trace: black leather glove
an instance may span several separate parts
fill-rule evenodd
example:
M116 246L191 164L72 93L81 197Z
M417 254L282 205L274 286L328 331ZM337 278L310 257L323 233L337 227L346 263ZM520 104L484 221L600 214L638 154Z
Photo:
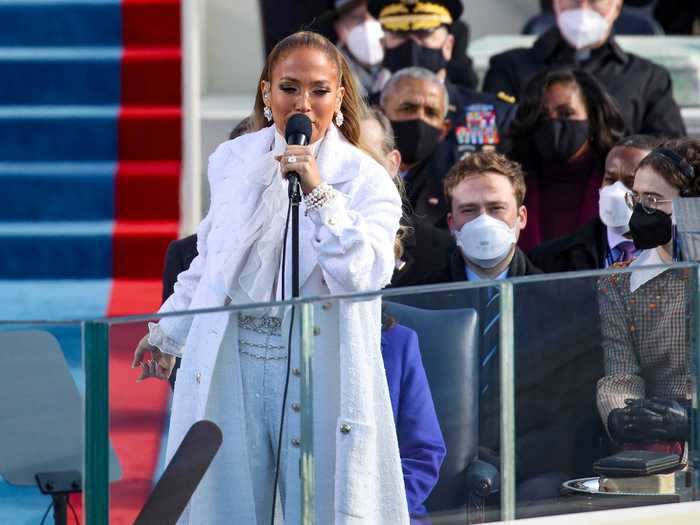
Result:
M631 442L639 442L644 441L644 437L638 433L637 429L629 425L627 408L612 409L608 416L608 430L613 440L620 444Z
M685 441L689 440L690 430L688 412L681 404L673 400L657 398L626 400L627 407L622 410L626 411L625 428L629 428L634 434L645 435L648 441Z
M685 408L676 401L658 398L648 399L626 399L626 408L614 409L608 415L608 427L611 437L618 443L636 442L685 441L689 438L690 430L688 414Z

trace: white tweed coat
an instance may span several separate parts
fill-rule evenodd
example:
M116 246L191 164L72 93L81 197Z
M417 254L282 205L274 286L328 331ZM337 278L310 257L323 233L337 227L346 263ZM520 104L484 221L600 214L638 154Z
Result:
M314 372L314 432L316 508L322 523L326 518L338 524L405 524L409 522L396 434L380 350L380 301L347 301L316 309L315 323L322 329L315 346L319 363ZM180 522L194 524L246 523L255 523L240 374L236 315L219 313L202 316L165 318L151 329L151 342L167 352L183 356L174 394L168 448L169 460L192 423L205 418L215 421L223 430L224 443L192 499ZM394 265L393 241L400 222L401 204L398 192L384 169L361 151L349 144L332 124L321 147L318 162L321 178L342 195L306 217L302 204L300 223L300 282L302 296L347 293L380 289L389 282ZM250 231L241 232L262 201L269 182L246 178L245 173L256 173L255 159L278 152L280 139L271 127L221 144L209 159L209 179L212 197L210 211L198 229L198 256L187 271L180 274L172 296L161 308L161 313L225 305L233 296L233 302L241 301L237 281L254 291L258 284L250 271L248 281L232 279L228 273L241 256L236 251ZM285 524L298 523L299 473L298 448L288 447ZM287 411L290 435L299 430L298 415ZM298 362L297 338L292 339L292 367ZM290 384L290 402L298 395L298 379ZM260 252L261 268L270 261ZM292 281L288 270L285 282Z

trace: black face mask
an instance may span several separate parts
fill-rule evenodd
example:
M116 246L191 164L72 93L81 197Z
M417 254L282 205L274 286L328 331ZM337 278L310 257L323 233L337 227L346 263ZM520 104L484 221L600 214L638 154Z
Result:
M536 150L542 159L547 162L566 163L582 147L589 137L589 122L566 119L547 119L536 126L534 136Z
M649 249L665 245L672 239L673 229L671 215L659 210L655 210L651 213L647 213L640 204L636 204L634 208L632 216L629 223L630 234L637 249Z
M403 121L390 121L395 135L397 148L400 152L402 157L402 163L411 165L419 162L431 155L436 148L440 140L441 130L430 125L420 119L414 119Z
M446 67L447 63L443 55L441 48L435 49L424 47L410 39L395 48L386 49L383 61L383 66L393 73L401 69L415 66L424 68L436 73Z

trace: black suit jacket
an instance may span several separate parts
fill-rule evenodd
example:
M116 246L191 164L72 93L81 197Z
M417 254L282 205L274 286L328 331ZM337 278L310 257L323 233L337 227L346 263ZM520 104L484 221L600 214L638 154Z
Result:
M519 248L516 247L515 253L508 269L508 277L521 277L540 274L542 273ZM455 246L450 256L449 273L443 277L442 282L458 282L468 280L466 272L465 262L460 248Z
M665 68L621 49L613 36L600 48L592 51L591 59L582 64L581 68L596 77L615 99L622 113L628 133L658 134L670 137L685 136L686 130L679 108L674 99L670 75ZM563 66L576 66L575 50L569 46L555 27L538 38L531 48L517 48L492 56L484 82L484 90L494 93L504 91L520 98L527 84L535 74L550 67Z
M184 238L172 241L168 247L165 258L162 282L163 282L163 293L162 298L164 302L172 295L175 283L179 274L188 269L192 261L197 255L197 236L194 234ZM180 366L181 359L177 357L175 367L169 379L170 384L173 389L176 380L177 372Z
M601 219L597 218L571 235L545 242L530 252L529 256L535 265L547 273L574 271L592 270L605 268L605 261L608 251L607 230Z
M172 241L169 245L166 252L162 279L163 285L163 290L162 301L164 302L172 295L175 283L179 274L188 269L192 261L197 255L197 236L194 234L184 238Z
M596 382L603 374L603 362L600 344L598 310L594 279L515 284L514 295L515 348L516 356L516 424L517 470L518 480L524 480L548 472L559 472L571 477L592 475L592 462L607 454L607 441L596 405ZM422 308L438 309L471 307L484 312L483 288L428 294L417 294L400 298L401 302ZM480 445L498 452L500 448L500 393L497 383L480 400ZM454 248L446 271L437 280L441 282L459 282L467 280L464 260L459 248ZM509 277L533 276L542 273L518 248L509 268ZM481 358L488 349L480 348Z
M444 147L444 141L429 158L410 169L404 179L406 198L411 207L413 224L422 224L441 229L447 233L447 222L446 218L448 207L443 188L443 181L451 165L451 155L448 147Z

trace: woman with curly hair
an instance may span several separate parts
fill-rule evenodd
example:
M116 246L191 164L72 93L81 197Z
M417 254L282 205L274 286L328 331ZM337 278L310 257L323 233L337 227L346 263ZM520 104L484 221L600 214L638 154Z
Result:
M529 213L528 227L521 236L519 245L527 252L544 241L570 234L589 222L598 215L598 198L607 154L623 135L624 129L623 119L613 100L601 85L587 72L571 69L556 69L540 72L527 85L510 132L510 156L525 168L528 192L525 204Z

